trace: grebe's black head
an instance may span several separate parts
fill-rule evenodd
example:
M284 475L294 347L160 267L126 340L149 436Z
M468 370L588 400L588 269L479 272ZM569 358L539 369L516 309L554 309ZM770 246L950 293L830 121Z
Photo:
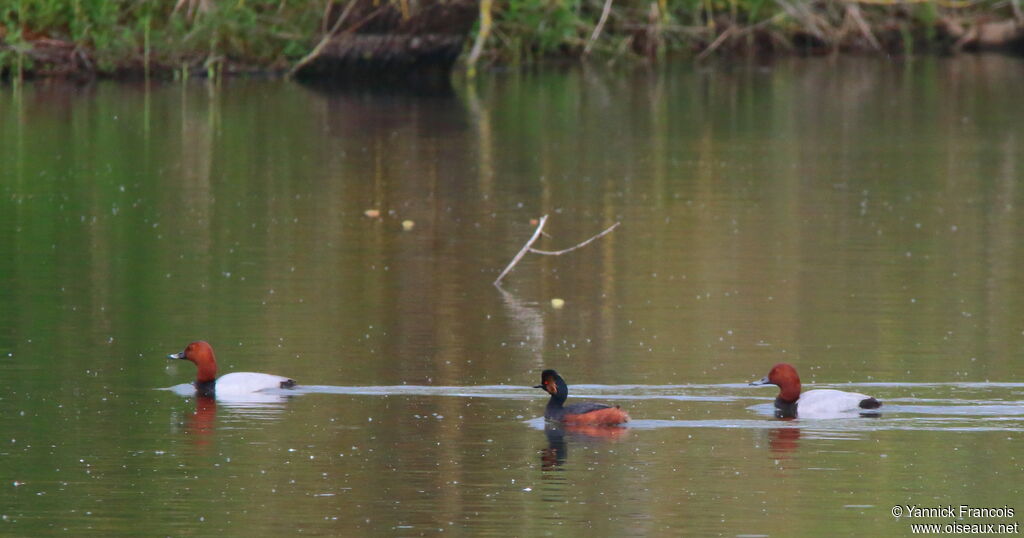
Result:
M543 389L557 399L564 400L568 394L568 388L564 380L555 370L548 369L543 371L541 377L542 383L534 387Z

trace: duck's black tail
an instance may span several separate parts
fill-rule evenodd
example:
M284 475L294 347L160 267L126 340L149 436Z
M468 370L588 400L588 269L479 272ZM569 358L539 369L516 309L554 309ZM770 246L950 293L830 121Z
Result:
M280 388L285 389L290 389L295 387L296 386L296 382L295 381L291 379L287 379L286 381L282 381L280 385Z
M881 407L882 403L873 397L868 398L863 400L858 404L861 409L877 409Z

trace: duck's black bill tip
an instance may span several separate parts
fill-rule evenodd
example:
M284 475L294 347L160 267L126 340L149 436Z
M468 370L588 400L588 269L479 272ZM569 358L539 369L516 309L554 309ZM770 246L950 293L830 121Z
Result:
M749 384L750 386L754 386L765 385L770 383L767 377L762 378L762 379L750 382Z

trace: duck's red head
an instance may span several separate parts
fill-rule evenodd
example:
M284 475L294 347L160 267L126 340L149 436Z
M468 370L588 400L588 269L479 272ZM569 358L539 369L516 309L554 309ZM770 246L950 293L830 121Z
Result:
M206 341L195 341L188 344L182 352L169 355L168 358L187 360L194 363L197 367L197 383L202 383L212 381L216 378L217 367L214 353L211 346Z
M774 384L780 388L778 399L784 402L791 403L798 400L801 390L801 382L796 370L793 366L787 363L779 363L774 366L767 376L758 381L749 383L752 385L757 385Z

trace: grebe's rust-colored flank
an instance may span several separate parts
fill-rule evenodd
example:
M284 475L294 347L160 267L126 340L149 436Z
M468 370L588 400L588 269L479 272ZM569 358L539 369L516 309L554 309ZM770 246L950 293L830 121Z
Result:
M553 370L543 370L542 375L542 383L534 387L543 389L551 395L545 411L545 418L569 425L618 425L629 421L629 415L617 406L593 403L582 403L565 406L564 403L568 395L568 386L558 373Z
M607 407L607 408L588 411L578 414L567 413L562 416L561 422L568 425L613 425L628 422L629 418L627 413L623 411L617 406ZM569 406L570 411L574 406Z

